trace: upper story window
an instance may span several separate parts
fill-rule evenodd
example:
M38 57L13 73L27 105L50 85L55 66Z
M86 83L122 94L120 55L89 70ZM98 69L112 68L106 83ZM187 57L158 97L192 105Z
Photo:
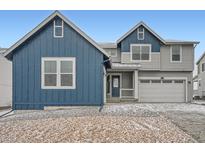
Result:
M181 62L182 60L182 49L181 45L172 45L171 48L171 62Z
M202 72L205 72L205 63L202 63Z
M106 52L112 57L117 57L117 49L107 49Z
M150 61L151 59L151 44L131 44L131 60L134 61Z
M42 58L42 72L41 77L42 89L75 89L76 72L75 71L76 66L75 59L74 57L65 57L59 58L49 57L46 57Z
M140 27L141 28L138 28L137 32L138 40L144 40L144 28Z
M53 28L55 28L53 30L54 38L62 38L64 35L64 28L63 24L64 26L63 20L57 19L59 20L54 20L54 24Z

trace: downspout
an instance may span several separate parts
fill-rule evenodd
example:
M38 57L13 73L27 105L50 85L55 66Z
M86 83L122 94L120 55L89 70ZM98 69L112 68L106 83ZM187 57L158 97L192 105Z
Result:
M106 68L105 63L110 62L110 59L106 59L108 60L104 60L102 64L103 66L103 101L100 106L99 112L101 112L103 108L106 97L106 86L104 82L105 82L106 70L105 66Z

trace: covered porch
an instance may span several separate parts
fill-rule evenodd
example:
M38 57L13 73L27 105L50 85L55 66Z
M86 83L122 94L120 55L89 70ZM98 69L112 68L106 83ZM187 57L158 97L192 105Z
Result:
M136 64L112 64L112 69L107 70L106 77L106 102L117 102L130 101L134 101L134 102L138 101L138 69L136 69L140 66Z

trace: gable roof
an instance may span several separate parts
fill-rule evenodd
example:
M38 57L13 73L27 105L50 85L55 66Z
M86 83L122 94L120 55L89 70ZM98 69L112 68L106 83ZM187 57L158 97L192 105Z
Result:
M56 11L54 12L44 20L37 26L31 31L28 33L22 38L9 48L4 54L5 58L6 57L11 53L18 47L34 34L44 26L50 21L57 16L59 17L67 24L77 32L89 42L94 46L106 56L109 58L109 56L104 49L103 49L92 39L81 30L74 24L58 11Z
M5 48L0 48L0 54L4 54L5 53L7 49Z
M126 33L119 39L117 40L117 44L119 43L124 39L138 28L141 26L143 26L152 34L157 38L163 43L168 45L169 44L198 44L200 43L196 41L192 41L176 40L166 40L161 37L156 33L148 26L142 21L140 22Z
M105 43L98 43L100 47L104 49L105 48L109 48L116 49L117 48L117 44L115 43L107 42L103 42Z
M117 40L117 43L119 43L124 39L138 28L141 26L143 26L151 33L162 42L165 44L166 44L166 41L162 38L149 27L142 21L140 22L132 28L120 38Z
M197 41L193 41L181 40L177 40L169 39L164 40L166 41L166 44L198 44L201 43Z
M203 58L205 56L205 52L204 52L196 63L196 64L200 64L199 63Z

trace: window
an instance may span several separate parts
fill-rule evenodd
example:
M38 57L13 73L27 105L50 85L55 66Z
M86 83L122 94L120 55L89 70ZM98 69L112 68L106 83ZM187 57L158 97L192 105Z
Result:
M181 83L185 83L184 82L183 80L175 80L174 83L179 83L177 84Z
M204 72L205 70L205 63L202 63L202 72Z
M144 28L143 27L139 27L137 31L138 40L144 40Z
M48 61L50 60L44 62L44 85L47 86L57 86L57 65L56 61L50 61L52 60Z
M161 83L161 80L151 80L152 83Z
M150 80L140 80L140 83L150 83Z
M42 73L41 77L42 81L42 89L75 89L75 82L76 78L75 69L76 68L75 63L75 59L74 57L60 58L54 58L44 57L46 58L42 58Z
M63 20L57 19L59 20L54 20L54 24L53 29L54 27L54 33L53 31L54 35L54 38L61 38L65 35L63 34L64 32L64 25L63 27L64 23L63 25Z
M179 45L172 45L171 48L171 62L181 62L181 57L182 59L181 55L182 57L182 47Z
M150 59L151 49L151 45L149 44L132 44L131 47L131 51L132 61L149 61Z
M172 83L172 80L162 80L163 83Z

